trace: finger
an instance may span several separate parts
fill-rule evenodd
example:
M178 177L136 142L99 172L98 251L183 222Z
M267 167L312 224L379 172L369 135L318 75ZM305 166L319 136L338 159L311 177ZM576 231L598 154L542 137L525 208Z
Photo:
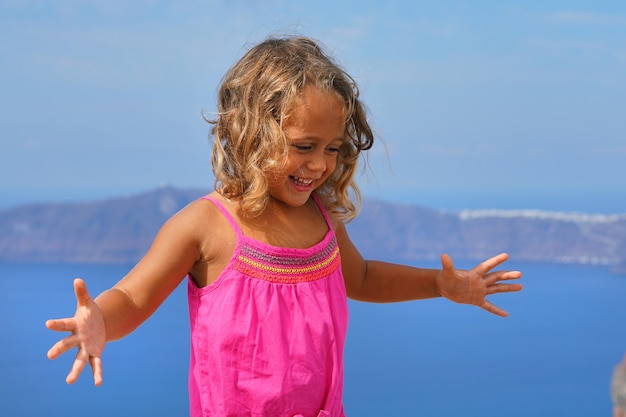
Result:
M493 284L495 285L490 285L487 290L487 294L492 294L508 292L514 292L521 291L524 287L520 284Z
M519 271L498 271L487 274L484 278L487 285L495 284L501 281L511 280L518 279L522 277L522 273Z
M59 341L51 348L49 350L47 353L47 357L52 360L56 359L58 357L62 354L78 346L79 341L78 337L74 335L71 335Z
M66 379L67 384L73 384L78 378L82 372L87 362L86 354L81 351L80 350L77 354L71 370Z
M498 280L505 280L518 279L522 277L522 273L519 271L501 271L497 274Z
M473 270L482 275L484 275L491 270L504 262L508 259L508 254L502 253L486 260L476 266Z
M89 304L92 300L85 283L82 279L76 278L74 281L74 290L77 301L78 306L85 306Z
M90 364L92 368L92 371L95 385L99 387L102 383L102 362L100 358L98 357L90 357Z
M498 316L503 317L507 317L508 313L504 310L496 306L489 302L489 301L485 300L483 304L480 307L489 312Z
M49 330L58 331L74 331L76 327L75 320L72 318L68 318L64 319L59 319L47 320L45 324Z
M443 270L449 270L453 271L455 269L453 261L451 257L447 254L442 254L441 257L441 261Z

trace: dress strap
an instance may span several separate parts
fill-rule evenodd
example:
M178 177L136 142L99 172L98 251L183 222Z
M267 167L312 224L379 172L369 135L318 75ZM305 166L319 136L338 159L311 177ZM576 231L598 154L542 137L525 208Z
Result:
M209 195L200 198L202 199L210 201L215 205L229 222L230 223L238 238L240 240L243 235L243 233L239 225L229 211L215 198Z
M320 199L318 195L315 192L311 194L311 195L314 201L317 205L322 214L323 215L329 229L330 230L334 230L332 224L329 213L327 211Z
M217 199L209 195L200 198L211 201L220 211L224 215L231 225L233 229L236 233L238 237L242 237L243 233L239 225L235 220L231 214ZM312 193L311 195L313 199L323 216L326 222L329 229L334 231L330 217L326 209L321 201L319 197L316 193Z

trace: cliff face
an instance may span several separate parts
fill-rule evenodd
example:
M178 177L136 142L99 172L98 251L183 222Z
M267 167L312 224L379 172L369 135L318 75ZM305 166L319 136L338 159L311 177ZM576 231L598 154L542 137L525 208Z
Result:
M149 193L95 202L75 203L38 204L18 207L0 212L0 261L35 262L123 263L136 262L146 251L161 225L172 215L194 199L204 194L198 190L189 190L183 191L170 188L164 188Z
M347 226L355 243L366 257L411 261L436 259L445 251L457 259L480 260L501 252L507 252L516 260L569 263L586 263L611 265L618 271L626 267L626 215L596 215L533 211L497 211L493 210L446 212L415 206L397 205L366 199L361 215ZM170 216L190 202L204 194L203 190L182 190L165 188L134 196L92 202L27 205L0 211L0 261L41 262L134 263L145 253L159 228Z
M478 210L454 212L445 212L412 206L402 206L380 203L373 205L369 201L360 216L349 226L353 237L364 254L374 255L380 253L391 255L396 259L436 259L444 252L450 253L454 258L478 260L506 251L515 259L528 261L612 265L616 271L626 265L626 214L607 215L561 212L547 212L532 210Z

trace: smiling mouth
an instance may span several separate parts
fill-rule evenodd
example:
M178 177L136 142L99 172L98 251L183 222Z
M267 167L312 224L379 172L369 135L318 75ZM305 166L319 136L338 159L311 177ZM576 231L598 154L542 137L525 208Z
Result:
M307 187L314 183L315 180L313 179L301 178L303 177L290 176L290 179L295 185L303 187Z

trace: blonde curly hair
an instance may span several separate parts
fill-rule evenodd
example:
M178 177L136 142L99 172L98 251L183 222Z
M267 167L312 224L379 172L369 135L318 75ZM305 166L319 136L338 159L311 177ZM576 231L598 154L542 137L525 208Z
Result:
M226 197L241 199L241 209L244 215L251 217L258 215L265 209L269 197L268 186L268 175L280 169L286 158L288 150L287 140L282 128L283 123L297 104L305 87L312 86L323 91L334 91L345 105L346 130L343 143L339 150L336 169L316 192L330 211L343 220L350 221L356 216L361 204L361 195L354 179L359 155L373 146L374 137L367 120L365 108L359 99L359 91L355 81L326 54L317 42L305 37L290 37L271 37L250 49L226 74L218 94L218 111L216 120L206 120L213 125L212 132L213 138L212 161L216 190Z

